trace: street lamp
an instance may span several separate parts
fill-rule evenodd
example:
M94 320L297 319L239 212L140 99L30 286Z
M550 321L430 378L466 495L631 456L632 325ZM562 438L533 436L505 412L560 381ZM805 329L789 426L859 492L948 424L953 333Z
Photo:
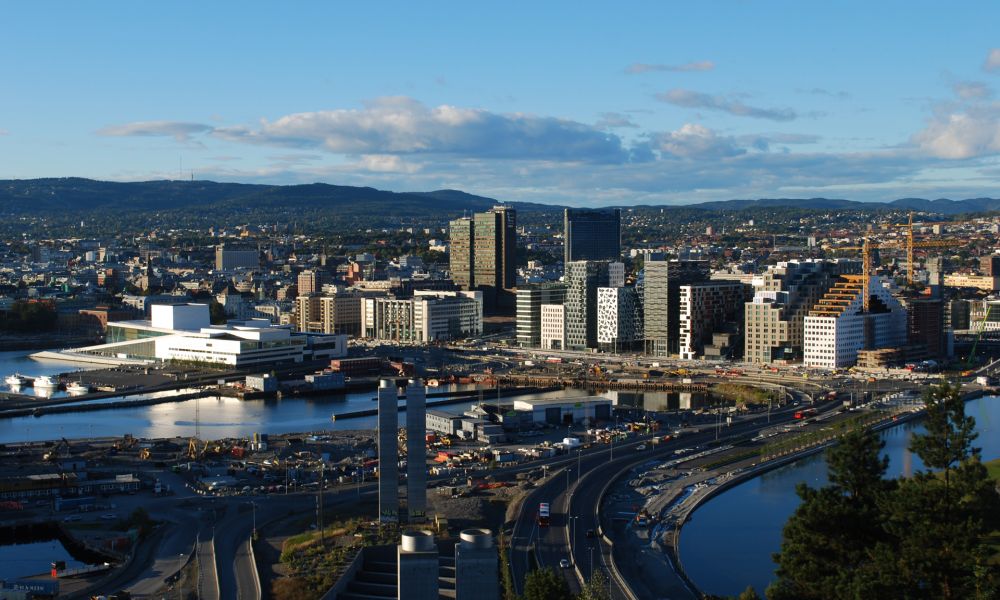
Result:
M181 580L183 564L182 566L182 560L184 557L184 553L178 555L178 569L177 576L178 598L181 599L183 598L182 591L182 578Z
M573 560L574 565L575 563L575 553L574 555L576 532L576 524L579 516L570 516L569 518L572 524L572 531L570 547L570 556Z

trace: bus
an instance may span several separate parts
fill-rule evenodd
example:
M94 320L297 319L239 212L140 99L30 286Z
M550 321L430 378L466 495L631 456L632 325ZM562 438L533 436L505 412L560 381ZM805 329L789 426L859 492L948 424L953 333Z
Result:
M794 413L794 419L804 419L816 415L817 413L816 409L811 408L807 409L799 410Z
M548 526L550 521L550 508L549 503L540 503L538 512L537 523L539 527Z

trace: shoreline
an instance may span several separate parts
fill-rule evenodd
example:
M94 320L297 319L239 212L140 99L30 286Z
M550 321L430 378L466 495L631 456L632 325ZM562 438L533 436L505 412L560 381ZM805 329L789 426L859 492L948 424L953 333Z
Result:
M708 501L737 486L769 472L788 465L823 451L835 444L836 439L768 462L730 478L720 484L712 486L708 492L696 499L696 501L686 512L683 519L677 524L673 546L662 545L666 558L677 574L697 597L703 597L704 593L687 574L682 562L679 547L684 524L689 521L697 510ZM921 419L925 412L921 409L900 416L896 419L883 422L871 427L873 431L880 432L912 421ZM965 402L981 398L988 395L988 390L979 389L962 395Z

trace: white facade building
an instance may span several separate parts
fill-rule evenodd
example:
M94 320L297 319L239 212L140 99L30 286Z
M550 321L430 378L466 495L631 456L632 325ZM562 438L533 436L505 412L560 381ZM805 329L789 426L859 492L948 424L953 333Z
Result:
M424 342L468 337L481 334L483 318L483 296L481 291L450 292L434 291L416 291L412 299L401 299L389 297L364 298L361 307L362 336L370 338L414 342Z
M597 342L600 349L610 351L620 351L631 350L634 345L642 339L643 325L639 295L633 287L599 287L597 298Z
M540 348L547 350L562 350L566 348L566 315L565 306L561 304L543 304L540 308Z
M870 306L868 314L863 311L864 280L860 275L845 275L824 295L804 319L803 349L805 366L834 369L852 366L857 362L858 350L897 347L904 345L907 340L907 322L906 309L889 291L880 277L872 277L870 286Z
M192 331L197 331L210 325L209 305L205 304L184 303L171 305L165 304L155 304L151 306L151 327L160 329Z

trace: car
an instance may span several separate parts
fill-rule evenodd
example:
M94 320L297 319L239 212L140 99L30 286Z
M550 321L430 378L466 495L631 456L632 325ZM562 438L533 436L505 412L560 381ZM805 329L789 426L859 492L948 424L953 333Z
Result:
M66 517L62 520L65 522L76 522L81 520L81 516L79 515L71 515Z
M100 519L109 521L112 520L117 520L118 516L116 514L112 513L101 514Z
M596 537L596 533L594 529L588 529L586 533L586 537L589 538L594 538Z
M566 569L570 567L570 563L569 560L564 558L559 561L559 564L560 568Z
M642 451L646 449L646 445L645 444L641 444L636 447L637 452L638 451Z

